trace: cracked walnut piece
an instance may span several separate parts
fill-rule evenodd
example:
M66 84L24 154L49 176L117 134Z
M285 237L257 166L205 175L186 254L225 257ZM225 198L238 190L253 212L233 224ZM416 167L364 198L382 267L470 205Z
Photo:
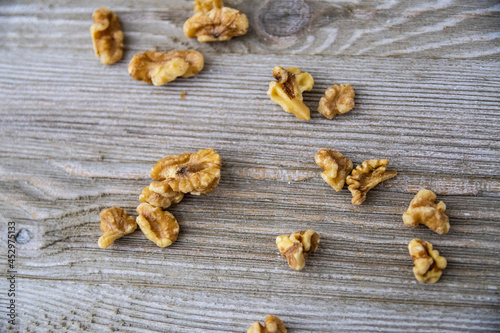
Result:
M273 69L273 75L277 81L274 81L269 84L269 88L267 92L273 102L279 104L286 112L294 114L298 119L305 120L310 120L310 110L303 102L302 92L306 91L310 91L314 85L314 81L311 75L306 72L302 72L299 68L291 67L285 69L280 66L278 66Z
M324 96L320 100L319 104L318 111L328 119L333 119L335 115L342 114L349 112L354 106L354 98L355 94L354 90L351 85L347 84L342 84L340 85L334 85L328 88L325 92Z
M101 64L110 65L120 60L123 54L123 47L124 35L119 20L118 16L111 11L103 7L93 12L93 17L94 23L90 28L95 54L100 58Z
M424 283L435 283L440 279L443 269L447 267L447 262L445 258L439 255L438 251L433 249L433 247L431 243L417 239L412 239L408 246L409 252L415 265L413 272L417 280Z
M214 149L205 149L194 153L185 153L178 155L174 155L164 158L157 162L151 171L151 176L154 180L163 181L171 187L175 192L189 193L196 195L207 194L217 187L220 179L221 159Z
M164 211L159 207L154 207L147 203L142 203L137 208L137 212L139 215L137 218L137 223L147 238L160 247L165 247L169 246L176 241L179 231L179 226L175 218L171 213Z
M146 202L150 204L155 207L159 207L165 209L174 204L179 203L183 199L184 195L183 193L173 191L171 187L165 182L152 182L149 186L145 187L142 192L139 199L142 202Z
M289 236L285 235L279 236L275 240L281 255L286 258L290 267L295 270L299 270L303 269L305 265L305 261L310 253L314 252L317 248L319 243L319 235L313 230L309 229L304 231L295 232Z
M403 221L406 225L413 226L418 226L419 224L423 224L439 234L446 234L449 230L450 226L448 217L444 212L447 206L441 201L435 205L436 195L431 190L421 189L412 200L408 209L403 215Z
M201 53L191 50L181 51L176 50L167 52L148 51L134 55L128 66L128 70L131 77L137 80L147 82L156 86L160 86L174 80L178 77L186 78L193 76L201 71L204 65L204 59Z
M362 165L358 165L346 179L349 191L351 192L353 197L351 202L355 205L361 205L366 199L366 193L371 189L380 183L397 175L397 170L385 170L389 163L388 159L382 159L378 160L374 159L362 162Z
M285 326L281 320L277 317L273 315L269 315L264 318L265 327L260 324L259 322L255 322L248 330L247 333L287 333L286 327Z
M190 38L197 38L199 42L225 41L229 40L233 37L244 35L248 29L248 18L242 13L235 9L224 7L221 0L195 0L194 5L194 15L185 22L183 29L185 35Z
M98 242L99 248L106 248L110 246L116 239L120 238L125 235L129 234L136 230L137 226L135 219L127 214L126 211L119 207L113 207L101 211L100 216L101 223L100 227L103 233L103 235L99 238Z
M346 178L353 169L353 165L350 159L344 156L339 152L328 149L323 148L318 151L315 156L315 161L317 165L323 169L321 176L325 182L331 186L335 191L339 192L343 187L345 183Z

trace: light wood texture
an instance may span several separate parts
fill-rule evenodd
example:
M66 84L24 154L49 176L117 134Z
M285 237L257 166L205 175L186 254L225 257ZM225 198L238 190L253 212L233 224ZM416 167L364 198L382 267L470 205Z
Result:
M28 332L66 331L183 332L245 332L254 321L262 321L268 313L281 317L290 332L385 331L394 332L465 331L500 331L499 297L500 279L500 47L499 6L497 1L225 1L249 15L251 32L227 43L201 44L183 37L182 24L192 11L192 1L52 1L1 2L0 8L0 190L1 252L6 253L7 221L15 221L18 229L30 230L31 240L18 246L18 326L9 328L2 314L0 329ZM141 189L149 183L149 169L163 156L211 147L217 150L224 160L220 187L204 197L188 196L170 209L182 228L176 244L161 250L138 230L105 250L98 248L100 209L118 205L134 215ZM370 190L367 200L359 207L350 204L351 194L345 189L337 194L321 178L313 156L320 148L334 148L352 159L356 165L369 158L388 158L399 175ZM157 88L129 78L126 67L135 52L151 49L195 48L205 54L205 69L193 78L178 80ZM266 93L274 65L301 67L315 78L315 87L303 97L312 111L310 122L300 121L271 102ZM126 50L123 61L105 68L93 54L89 31L92 11L104 5L118 12L126 35ZM420 188L432 189L446 204L452 230L446 235L437 235L425 227L407 228L400 217ZM414 237L429 241L449 262L441 280L435 285L416 284L406 244ZM313 228L322 236L318 251L311 255L303 272L292 271L277 252L276 235ZM356 90L355 109L330 121L315 111L325 88L335 83L351 83ZM0 304L7 303L4 259L0 276Z

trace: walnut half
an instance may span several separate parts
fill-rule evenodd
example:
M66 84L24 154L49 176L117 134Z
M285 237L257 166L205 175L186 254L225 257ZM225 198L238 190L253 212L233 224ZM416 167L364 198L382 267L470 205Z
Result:
M129 234L136 230L137 226L135 219L127 214L126 211L119 207L112 207L101 211L100 216L101 223L100 227L103 233L103 235L99 238L98 242L99 248L106 248L110 246L116 239L120 238L125 235Z
M314 81L311 75L307 72L303 72L299 69L294 67L285 68L278 66L273 69L273 75L276 80L270 83L267 93L273 102L279 104L286 112L294 114L298 119L305 120L310 120L310 110L303 102L302 92L306 91L310 91L314 85Z
M179 203L183 199L184 195L183 193L173 191L171 187L165 182L152 182L150 185L144 188L139 198L141 202L147 202L155 207L159 207L165 209L174 204Z
M90 28L95 54L100 58L101 64L110 65L120 60L123 54L123 46L124 36L118 16L111 11L103 7L95 11L93 15L94 24Z
M403 221L406 225L413 226L418 226L419 224L423 224L439 234L445 234L450 230L449 217L444 212L447 206L441 201L436 204L435 202L436 198L436 194L429 190L421 189L412 200L408 209L403 215Z
M193 76L201 71L204 65L204 59L201 53L192 50L182 51L175 50L167 52L148 51L134 55L128 66L128 70L131 77L137 80L151 83L156 86L160 86L166 83L174 80L178 77L186 78Z
M419 282L428 283L434 283L438 281L442 274L442 270L447 267L447 262L445 258L439 255L438 251L433 249L433 247L431 243L417 239L412 239L408 246L409 252L415 265L413 271L416 278Z
M177 240L179 230L179 226L174 216L170 213L158 207L154 207L147 203L142 203L137 208L137 212L139 215L137 218L137 223L147 238L160 247L165 247L169 246Z
M335 115L342 114L349 112L354 106L354 100L355 94L354 90L350 84L342 84L340 85L334 85L330 87L325 91L325 95L321 98L319 103L318 112L319 112L329 119L333 119Z
M221 0L195 0L194 5L194 15L185 22L183 29L185 35L190 38L197 38L199 42L225 41L229 40L233 37L244 35L248 29L248 19L244 14L237 10L232 8L224 7Z
M281 320L277 317L273 315L267 315L264 320L265 326L262 326L259 322L255 322L248 330L247 333L287 333L286 327L285 326Z
M331 186L335 191L339 192L343 187L345 183L346 178L353 169L353 165L350 159L344 156L339 152L328 149L323 148L318 151L315 156L315 161L317 165L323 169L321 176L325 182Z
M278 236L275 240L281 255L286 258L290 267L295 270L302 270L305 266L305 261L310 253L314 252L317 248L319 243L319 235L313 230L309 229L304 231L295 232L289 236L287 235Z
M351 202L355 205L361 205L366 199L366 193L371 189L383 181L394 177L398 174L396 170L385 170L389 163L388 159L382 159L378 160L374 159L372 160L363 161L362 165L358 165L346 179L346 183L349 185L348 188L351 192L353 197Z

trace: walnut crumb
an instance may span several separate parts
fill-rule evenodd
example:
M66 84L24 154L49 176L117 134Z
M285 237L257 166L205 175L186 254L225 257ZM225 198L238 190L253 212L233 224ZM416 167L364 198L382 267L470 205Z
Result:
M354 106L354 101L355 93L353 87L349 84L343 84L339 85L334 85L328 88L325 92L324 96L320 100L319 104L318 111L328 119L333 119L335 115L342 114L349 112Z
M137 208L137 212L139 215L137 218L137 223L147 238L160 247L167 247L174 243L177 239L179 231L179 226L176 219L171 213L164 211L159 207L154 207L147 203L142 203Z
M449 218L445 213L446 205L441 201L436 204L435 202L436 198L436 194L431 191L422 188L415 196L412 200L408 209L403 215L403 221L406 225L413 226L418 226L419 224L423 224L439 234L445 234L450 230Z
M93 17L94 23L90 28L95 54L100 58L101 64L110 65L120 60L123 54L123 46L124 36L118 16L111 11L103 7L93 12Z
M319 235L315 231L310 229L310 230L296 232L290 235L284 235L276 237L276 243L281 255L286 258L290 267L295 270L302 270L305 266L305 261L310 253L314 252L317 248L319 243Z
M285 326L281 320L277 317L273 315L267 315L264 320L265 326L262 326L259 322L255 322L248 330L247 333L287 333L286 327Z
M181 99L184 100L186 96L186 91L181 91L180 96Z
M129 234L136 230L137 226L135 219L127 214L126 211L119 207L112 207L101 211L100 216L101 223L100 227L103 233L103 234L99 239L98 244L100 248L106 248L110 246L116 239L120 238L125 235Z
M339 192L343 187L345 183L346 178L352 170L353 166L352 161L348 158L343 156L340 152L334 151L330 149L320 149L315 156L315 161L317 165L323 169L321 176L325 182L331 186L335 191Z
M438 281L442 274L442 270L447 267L447 262L445 258L439 255L438 251L433 249L433 247L431 243L417 239L413 239L408 246L409 252L415 265L413 271L416 278L419 282L428 283L434 283Z

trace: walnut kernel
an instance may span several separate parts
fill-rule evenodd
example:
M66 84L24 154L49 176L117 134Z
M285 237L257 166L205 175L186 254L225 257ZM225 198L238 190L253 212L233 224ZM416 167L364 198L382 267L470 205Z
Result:
M166 83L174 80L178 77L186 78L193 76L202 70L204 63L204 59L201 53L192 50L182 51L175 50L167 52L148 51L134 55L128 66L128 70L131 77L137 80L151 83L156 86L160 86Z
M100 227L103 233L103 234L99 239L98 244L100 248L106 248L110 246L116 239L120 238L125 235L129 234L136 230L137 226L135 219L127 214L126 211L119 207L112 207L101 211L100 216L101 223Z
M310 230L295 232L289 236L285 235L279 236L275 240L281 255L286 258L290 267L295 270L299 270L303 269L305 265L305 261L310 253L314 252L317 248L319 243L319 235L315 231L310 229Z
M310 120L310 110L303 102L302 92L311 90L314 84L314 80L310 74L294 67L290 67L285 69L280 66L278 66L273 69L273 75L276 80L270 83L267 93L273 102L279 104L286 112L294 114L298 119L305 120Z
M139 226L147 238L160 247L165 247L169 246L176 241L179 231L179 226L175 218L171 213L164 211L159 207L154 207L147 203L142 203L137 208L137 212L139 215L136 220Z
M342 114L349 112L354 106L354 98L355 94L354 90L350 84L342 84L340 85L334 85L330 87L325 91L325 95L321 98L319 103L318 112L319 112L329 119L333 119L335 115Z
M433 249L433 247L431 243L417 239L413 239L408 246L410 254L415 265L413 271L416 278L419 282L428 283L435 283L440 279L443 269L447 267L447 262L445 258L439 255L438 251Z
M139 198L141 202L147 202L155 207L159 207L165 209L174 204L178 203L183 199L184 195L183 193L173 191L171 187L165 182L152 182L150 185L144 188Z
M248 18L242 13L235 9L224 7L221 0L195 0L194 7L194 15L185 22L183 29L185 35L190 38L197 38L199 42L225 41L229 40L233 37L244 35L248 29Z
M435 205L436 196L433 192L422 188L415 196L412 200L408 209L403 215L403 222L407 225L414 226L418 226L419 224L423 224L439 234L446 234L449 230L450 226L448 217L444 212L447 206L441 201Z
M273 315L269 315L264 318L265 327L260 324L259 322L255 322L248 330L247 333L287 333L286 327L285 326L281 320L277 317Z
M193 153L185 153L178 155L174 155L164 158L157 162L151 171L151 176L154 180L163 181L171 187L175 192L190 193L194 195L199 195L209 193L218 185L220 178L221 159L214 149L206 149Z
M95 54L100 58L101 63L108 65L112 64L120 60L123 54L123 46L124 36L118 16L111 11L103 7L93 12L93 17L94 23L90 28Z
M353 165L350 159L343 156L340 152L334 151L330 149L320 149L315 156L315 161L317 165L323 169L321 176L325 182L331 186L336 192L340 191L343 187L345 183L346 178L353 169Z
M389 163L388 159L381 159L379 160L373 159L362 162L362 165L358 165L346 179L346 183L349 185L348 188L351 192L353 197L351 202L355 205L361 205L366 199L366 193L378 184L397 175L397 170L385 170Z

